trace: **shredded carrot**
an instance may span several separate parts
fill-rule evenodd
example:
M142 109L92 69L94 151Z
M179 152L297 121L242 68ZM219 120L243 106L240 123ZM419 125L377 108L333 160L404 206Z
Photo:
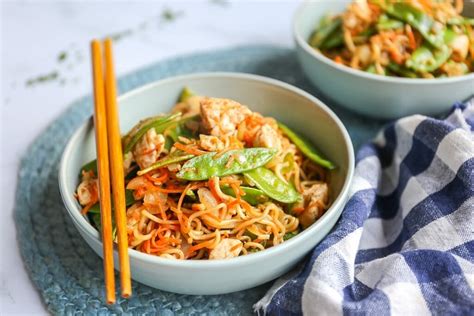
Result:
M237 244L232 247L231 248L230 250L231 252L239 248L241 245L239 242L238 244Z
M203 217L203 218L208 217L209 217L214 220L219 221L220 221L220 218L219 218L215 215L211 213L206 213Z
M413 33L412 29L410 25L406 24L406 28L405 29L409 40L409 44L411 49L414 50L416 49L417 45L414 34Z
M189 256L197 250L201 249L206 247L207 248L213 245L215 241L216 240L212 239L198 244L189 248L187 252L188 255L186 256Z
M251 207L252 208L250 204L243 200L239 200L239 204L247 211L251 211Z
M293 213L294 213L298 215L304 211L306 209L303 207L296 207L292 209Z
M458 14L459 14L463 11L464 5L464 1L462 0L456 0L455 3L455 9Z
M396 45L391 45L389 48L389 53L391 58L394 62L398 64L402 64L403 62L403 57L399 52L395 46Z
M161 203L156 204L158 205L158 208L161 214L163 220L167 220L168 219L165 211L164 210L164 209Z
M142 245L142 251L147 252L145 253L150 253L150 240L146 240Z
M137 153L140 155L147 155L157 150L156 148L148 148L150 149L143 150Z
M222 200L220 196L216 190L215 186L214 179L212 176L208 181L208 186L214 198L220 203Z
M184 145L180 143L175 143L173 146L180 150L185 152L189 154L196 155L201 155L207 153L207 152L198 149L194 146L188 145Z
M334 62L338 64L344 64L342 57L338 55L338 57L337 55L334 59Z
M239 199L234 199L227 204L228 209L230 209L234 206L239 204L240 203Z
M81 214L85 215L86 214L87 214L91 207L97 203L97 201L93 202L95 201L93 201L91 202L84 207L81 212Z
M185 190L181 188L173 189L165 189L157 187L155 187L152 189L163 193L181 193L186 192L182 190Z
M159 169L161 173L159 177L154 177L155 173L153 176L148 173L144 175L146 178L146 179L155 184L161 184L165 182L168 178L169 174L166 168Z
M181 207L183 203L187 190L192 186L192 183L189 183L184 190L181 195L178 201L176 213L177 213L178 219L182 228L186 234L188 232L187 227L185 230L184 219L184 215L182 214Z
M220 184L232 184L230 183L240 184L241 182L240 180L231 178L232 177L223 177L225 178L221 178L219 181Z
M235 183L231 183L230 185L237 199L240 200L241 196L245 194L242 189L238 186L239 185Z

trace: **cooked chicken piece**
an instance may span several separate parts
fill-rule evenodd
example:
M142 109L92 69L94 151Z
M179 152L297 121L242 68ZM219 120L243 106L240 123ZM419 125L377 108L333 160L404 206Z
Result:
M126 186L126 189L131 190L133 190L133 195L136 201L137 200L143 199L145 192L144 188L146 188L148 181L144 176L134 177Z
M356 51L355 54L357 55L360 65L361 68L365 68L370 64L372 60L371 55L372 55L371 50L369 45L365 44L356 47Z
M123 164L124 164L124 168L125 174L129 169L134 160L133 153L131 152L129 152L124 155Z
M148 191L144 194L144 198L143 200L144 204L153 205L164 205L166 202L168 195L165 193L157 191Z
M173 163L175 164L171 164L167 166L167 169L171 172L177 172L181 169L181 165L178 163Z
M251 114L251 112L248 108L233 100L216 98L206 98L202 100L200 105L202 118L204 127L209 131L211 135L216 136L231 134L236 131L236 126L245 119L247 115Z
M196 115L200 113L200 103L203 98L204 97L198 96L193 96L189 98L184 102L181 102L175 105L173 109L172 108L172 113L182 112L183 117L193 116Z
M223 150L225 146L224 142L217 137L203 134L200 134L200 141L199 143L201 148L205 150L214 152Z
M77 196L80 204L84 206L93 202L98 202L98 180L92 177L92 172L83 172L82 181L79 185L77 189Z
M468 53L469 47L469 39L467 35L463 34L455 37L451 43L449 45L452 49L453 50L452 55L452 59L459 62L459 61L463 61L466 57Z
M228 238L224 239L211 251L209 255L209 259L226 259L236 257L239 255L242 250L243 246L242 242L237 239Z
M444 64L441 68L449 77L465 75L469 70L465 63L463 63L449 62Z
M138 202L137 202L127 209L126 214L127 222L126 227L127 225L127 231L129 232L133 231L133 230L138 223L140 219L141 215L141 208L142 204Z
M320 184L315 184L303 192L303 197L305 206L305 210L303 212L299 217L299 220L303 228L307 228L312 224L322 215L327 204L329 196L328 187L326 183L322 183Z
M438 21L444 24L447 23L448 20L457 16L456 7L452 5L449 1L431 1L430 4L433 17ZM420 6L422 11L426 9L420 4L418 6L419 8ZM416 2L412 0L411 3ZM461 11L458 12L461 12L463 8L460 8ZM462 5L462 0L461 2Z
M354 32L353 34L356 34L365 29L371 19L371 11L366 0L356 0L348 6L348 8L344 15L343 19L344 27Z
M199 199L200 202L204 205L205 209L210 209L215 208L218 204L218 202L209 189L205 188L199 188L197 191ZM210 213L214 215L218 217L219 213L217 209L214 211Z
M281 141L277 131L268 124L264 124L258 131L254 139L253 145L256 147L260 147L273 148L279 150L281 149Z
M147 168L155 162L156 162L160 155L164 147L165 143L165 137L161 134L157 134L154 128L152 128L146 132L146 133L140 140L135 147L133 152L135 160L141 169Z

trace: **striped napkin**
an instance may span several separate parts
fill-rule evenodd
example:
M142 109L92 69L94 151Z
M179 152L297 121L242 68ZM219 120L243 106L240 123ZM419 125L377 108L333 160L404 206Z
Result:
M374 315L416 315L439 314L474 315L474 98L463 104L456 104L451 113L444 121L418 115L403 118L386 127L372 142L362 147L358 153L355 175L349 200L336 227L313 251L309 259L299 268L278 280L265 296L254 307L259 314L276 315L295 315L303 313L309 315L369 314Z

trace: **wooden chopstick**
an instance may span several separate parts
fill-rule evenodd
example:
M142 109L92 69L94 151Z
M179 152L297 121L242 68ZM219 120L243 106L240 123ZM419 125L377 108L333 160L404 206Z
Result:
M128 252L128 235L126 229L126 216L125 193L123 158L116 94L116 84L113 59L112 42L109 38L104 41L105 53L105 83L106 101L107 127L109 151L114 209L115 217L115 221L118 233L117 237L119 254L121 289L121 295L125 298L131 296L131 290L130 267Z
M91 44L92 61L93 69L94 103L94 121L96 142L98 175L102 233L104 269L106 296L106 300L109 305L115 303L115 286L112 231L109 167L107 128L103 70L101 43L94 39Z
M123 157L116 97L116 82L113 63L112 42L109 38L104 41L105 51L105 84L104 79L101 43L97 40L93 40L91 44L93 71L94 97L94 120L96 140L99 186L103 250L106 300L109 305L116 302L114 272L111 198L110 194L111 184L110 177L112 180L112 187L116 227L118 232L117 237L119 252L120 275L121 285L121 296L127 298L132 294L131 285L130 266L128 252L128 238L126 228L126 214Z

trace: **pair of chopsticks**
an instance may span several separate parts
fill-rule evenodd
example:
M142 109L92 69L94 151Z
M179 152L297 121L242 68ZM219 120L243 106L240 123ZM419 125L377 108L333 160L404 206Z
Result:
M91 49L93 72L94 102L94 120L97 156L102 233L106 300L109 305L115 303L115 284L113 251L112 222L111 187L113 194L115 221L117 229L120 271L121 293L122 297L129 297L131 293L130 266L128 254L128 238L126 230L125 188L124 183L123 157L116 96L116 82L113 64L112 42L109 38L103 41L104 52L103 56L101 43L97 40L91 41Z

